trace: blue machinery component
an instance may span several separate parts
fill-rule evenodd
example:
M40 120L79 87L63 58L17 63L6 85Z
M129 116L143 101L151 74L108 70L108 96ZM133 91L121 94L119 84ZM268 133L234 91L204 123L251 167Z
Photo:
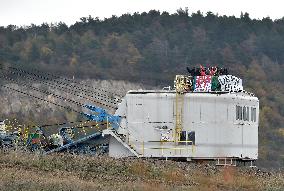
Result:
M106 144L107 139L103 137L101 132L97 132L95 133L90 135L86 137L81 138L75 141L70 141L66 144L62 146L49 151L45 152L45 154L49 154L55 152L60 152L66 150L80 151L86 150L86 148L90 147L90 148L100 144ZM84 107L90 110L94 114L83 113L83 115L87 117L90 120L98 122L106 122L108 125L110 122L110 126L115 129L116 129L120 126L119 125L121 118L120 116L116 116L109 114L103 109L102 108L90 105L84 105ZM97 151L88 151L88 153L97 153ZM108 146L104 146L104 149L108 149Z
M48 154L56 152L60 152L66 150L79 150L83 148L88 146L89 145L93 145L93 146L97 144L103 143L104 142L99 140L102 139L102 134L100 132L96 132L98 133L95 133L86 137L84 137L80 139L62 146L49 151L45 152L45 154Z
M103 109L102 108L91 105L84 105L84 107L90 110L96 114L90 114L84 113L84 115L89 119L98 122L102 122L106 121L108 125L109 122L110 123L112 128L116 129L120 126L119 125L121 118L120 116L117 116L109 114Z

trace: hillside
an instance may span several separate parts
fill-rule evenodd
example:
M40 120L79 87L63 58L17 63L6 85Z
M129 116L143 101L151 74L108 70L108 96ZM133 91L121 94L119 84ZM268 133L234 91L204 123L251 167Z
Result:
M50 86L54 86L59 85L54 82L50 81L44 81L48 82L49 86L47 86L42 82L37 82L37 83L26 80L23 84L31 85L27 87L22 84L16 84L5 80L5 85L11 88L16 89L45 100L52 102L50 103L42 100L36 99L8 89L3 87L0 88L0 99L2 100L0 104L1 107L0 112L1 120L6 118L12 120L16 118L19 121L23 124L38 124L40 125L45 124L49 124L68 121L78 121L80 116L73 112L57 106L52 103L56 103L63 106L70 107L77 110L81 111L82 107L80 107L72 102L61 99L55 98L52 94L60 95L71 100L75 100L83 104L95 104L92 99L87 100L82 97L78 97L73 92L67 91L69 89L56 89ZM123 96L127 93L126 92L132 89L138 89L148 87L137 83L132 83L123 81L89 80L80 80L76 85L80 84L81 86L87 85L91 87L95 87L101 89L113 89L112 93ZM43 90L51 94L42 93L30 88L30 86ZM109 111L114 113L114 110ZM105 103L103 100L101 103Z
M36 69L66 76L84 79L122 80L141 83L148 85L161 87L171 85L175 74L186 74L185 66L197 66L201 64L207 66L216 65L229 68L229 72L240 77L244 80L245 89L254 93L260 98L260 125L259 129L260 151L260 164L267 167L282 168L284 164L284 109L284 75L284 18L274 21L269 18L264 18L260 20L251 19L247 13L241 15L240 18L214 15L210 11L204 15L199 12L189 15L187 10L180 9L174 14L163 13L153 10L147 13L126 14L119 17L114 17L102 20L90 16L84 18L69 27L63 23L49 25L43 24L39 26L33 25L25 27L10 26L6 27L0 27L0 64L25 68L29 70Z

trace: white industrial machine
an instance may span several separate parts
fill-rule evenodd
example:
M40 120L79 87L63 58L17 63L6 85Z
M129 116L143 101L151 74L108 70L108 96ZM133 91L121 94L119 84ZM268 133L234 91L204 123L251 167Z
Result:
M90 135L81 137L77 140L66 139L66 144L52 150L47 151L47 153L66 151L82 152L85 148L87 153L98 153L102 149L104 154L108 151L110 157L135 157L174 158L190 160L210 160L223 161L226 166L227 161L231 164L237 161L255 161L258 157L258 134L259 112L259 102L258 98L244 90L241 79L228 74L227 69L215 67L207 68L201 67L191 69L187 68L189 75L176 75L173 88L167 87L162 90L133 90L128 92L122 100L108 96L105 90L97 90L102 93L88 91L80 86L76 86L52 79L48 76L41 79L51 79L56 85L42 81L45 85L67 91L73 95L98 104L103 107L114 109L119 105L114 115L110 114L103 108L78 102L54 93L36 88L32 86L27 86L36 91L47 94L87 109L90 113L83 112L60 105L49 100L45 101L70 110L86 117L101 126L103 133L99 130ZM39 75L9 66L11 74L25 75L30 80ZM42 100L38 97L7 86L3 86L9 89ZM5 125L3 121L0 125L0 136L6 133ZM15 138L9 138L9 142L14 142ZM86 91L83 97L80 91ZM5 79L16 81L6 76ZM6 140L6 135L1 137Z
M258 157L258 129L259 99L252 94L244 91L242 85L242 80L236 77L229 75L212 76L206 75L197 77L178 75L175 81L175 90L161 90L157 91L151 90L147 90L129 91L126 95L116 111L115 115L120 116L121 120L118 129L110 129L104 130L104 135L110 135L109 146L109 155L112 157L127 157L131 156L142 157L173 158L183 158L189 160L205 159L226 160L244 160L255 161ZM214 80L219 82L217 89ZM213 92L213 85L215 88Z

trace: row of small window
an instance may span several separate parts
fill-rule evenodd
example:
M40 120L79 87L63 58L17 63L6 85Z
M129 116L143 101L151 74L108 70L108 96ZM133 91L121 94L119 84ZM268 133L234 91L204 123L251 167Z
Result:
M256 122L256 108L252 107L244 106L236 106L236 120L237 120L249 121Z

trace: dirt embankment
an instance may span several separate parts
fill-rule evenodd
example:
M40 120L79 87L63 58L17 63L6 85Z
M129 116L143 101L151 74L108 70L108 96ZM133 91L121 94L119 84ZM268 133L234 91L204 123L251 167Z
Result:
M76 156L67 154L61 154L49 156L43 156L32 154L15 152L11 153L0 153L0 190L52 190L110 190L151 190L155 191L162 190L250 190L284 190L284 173L276 172L266 172L255 169L230 167L232 168L217 167L206 164L198 164L182 162L155 160L127 159L114 159L107 157Z
M13 83L8 83L7 81L1 82L2 84L13 89L7 89L1 86L0 89L0 119L16 119L24 124L49 124L58 123L69 121L74 121L78 120L78 113L76 113L50 103L51 102L79 111L83 108L74 102L82 104L90 104L102 107L98 102L105 103L114 97L123 97L129 90L134 89L147 88L142 85L123 81L89 80L80 80L76 83L71 83L67 81L54 79L54 81L50 81L32 82L27 80L26 83L24 80L19 82L21 85ZM25 95L12 90L15 89L26 93L33 96ZM65 98L67 99L60 99L52 94L54 94ZM110 112L114 112L114 109L107 108ZM34 90L38 88L41 92ZM34 98L32 96L38 97L39 99ZM55 83L55 81L59 81L59 83ZM118 95L120 96L115 96L114 94ZM42 100L44 100L50 101L48 102ZM69 101L71 100L76 102Z

